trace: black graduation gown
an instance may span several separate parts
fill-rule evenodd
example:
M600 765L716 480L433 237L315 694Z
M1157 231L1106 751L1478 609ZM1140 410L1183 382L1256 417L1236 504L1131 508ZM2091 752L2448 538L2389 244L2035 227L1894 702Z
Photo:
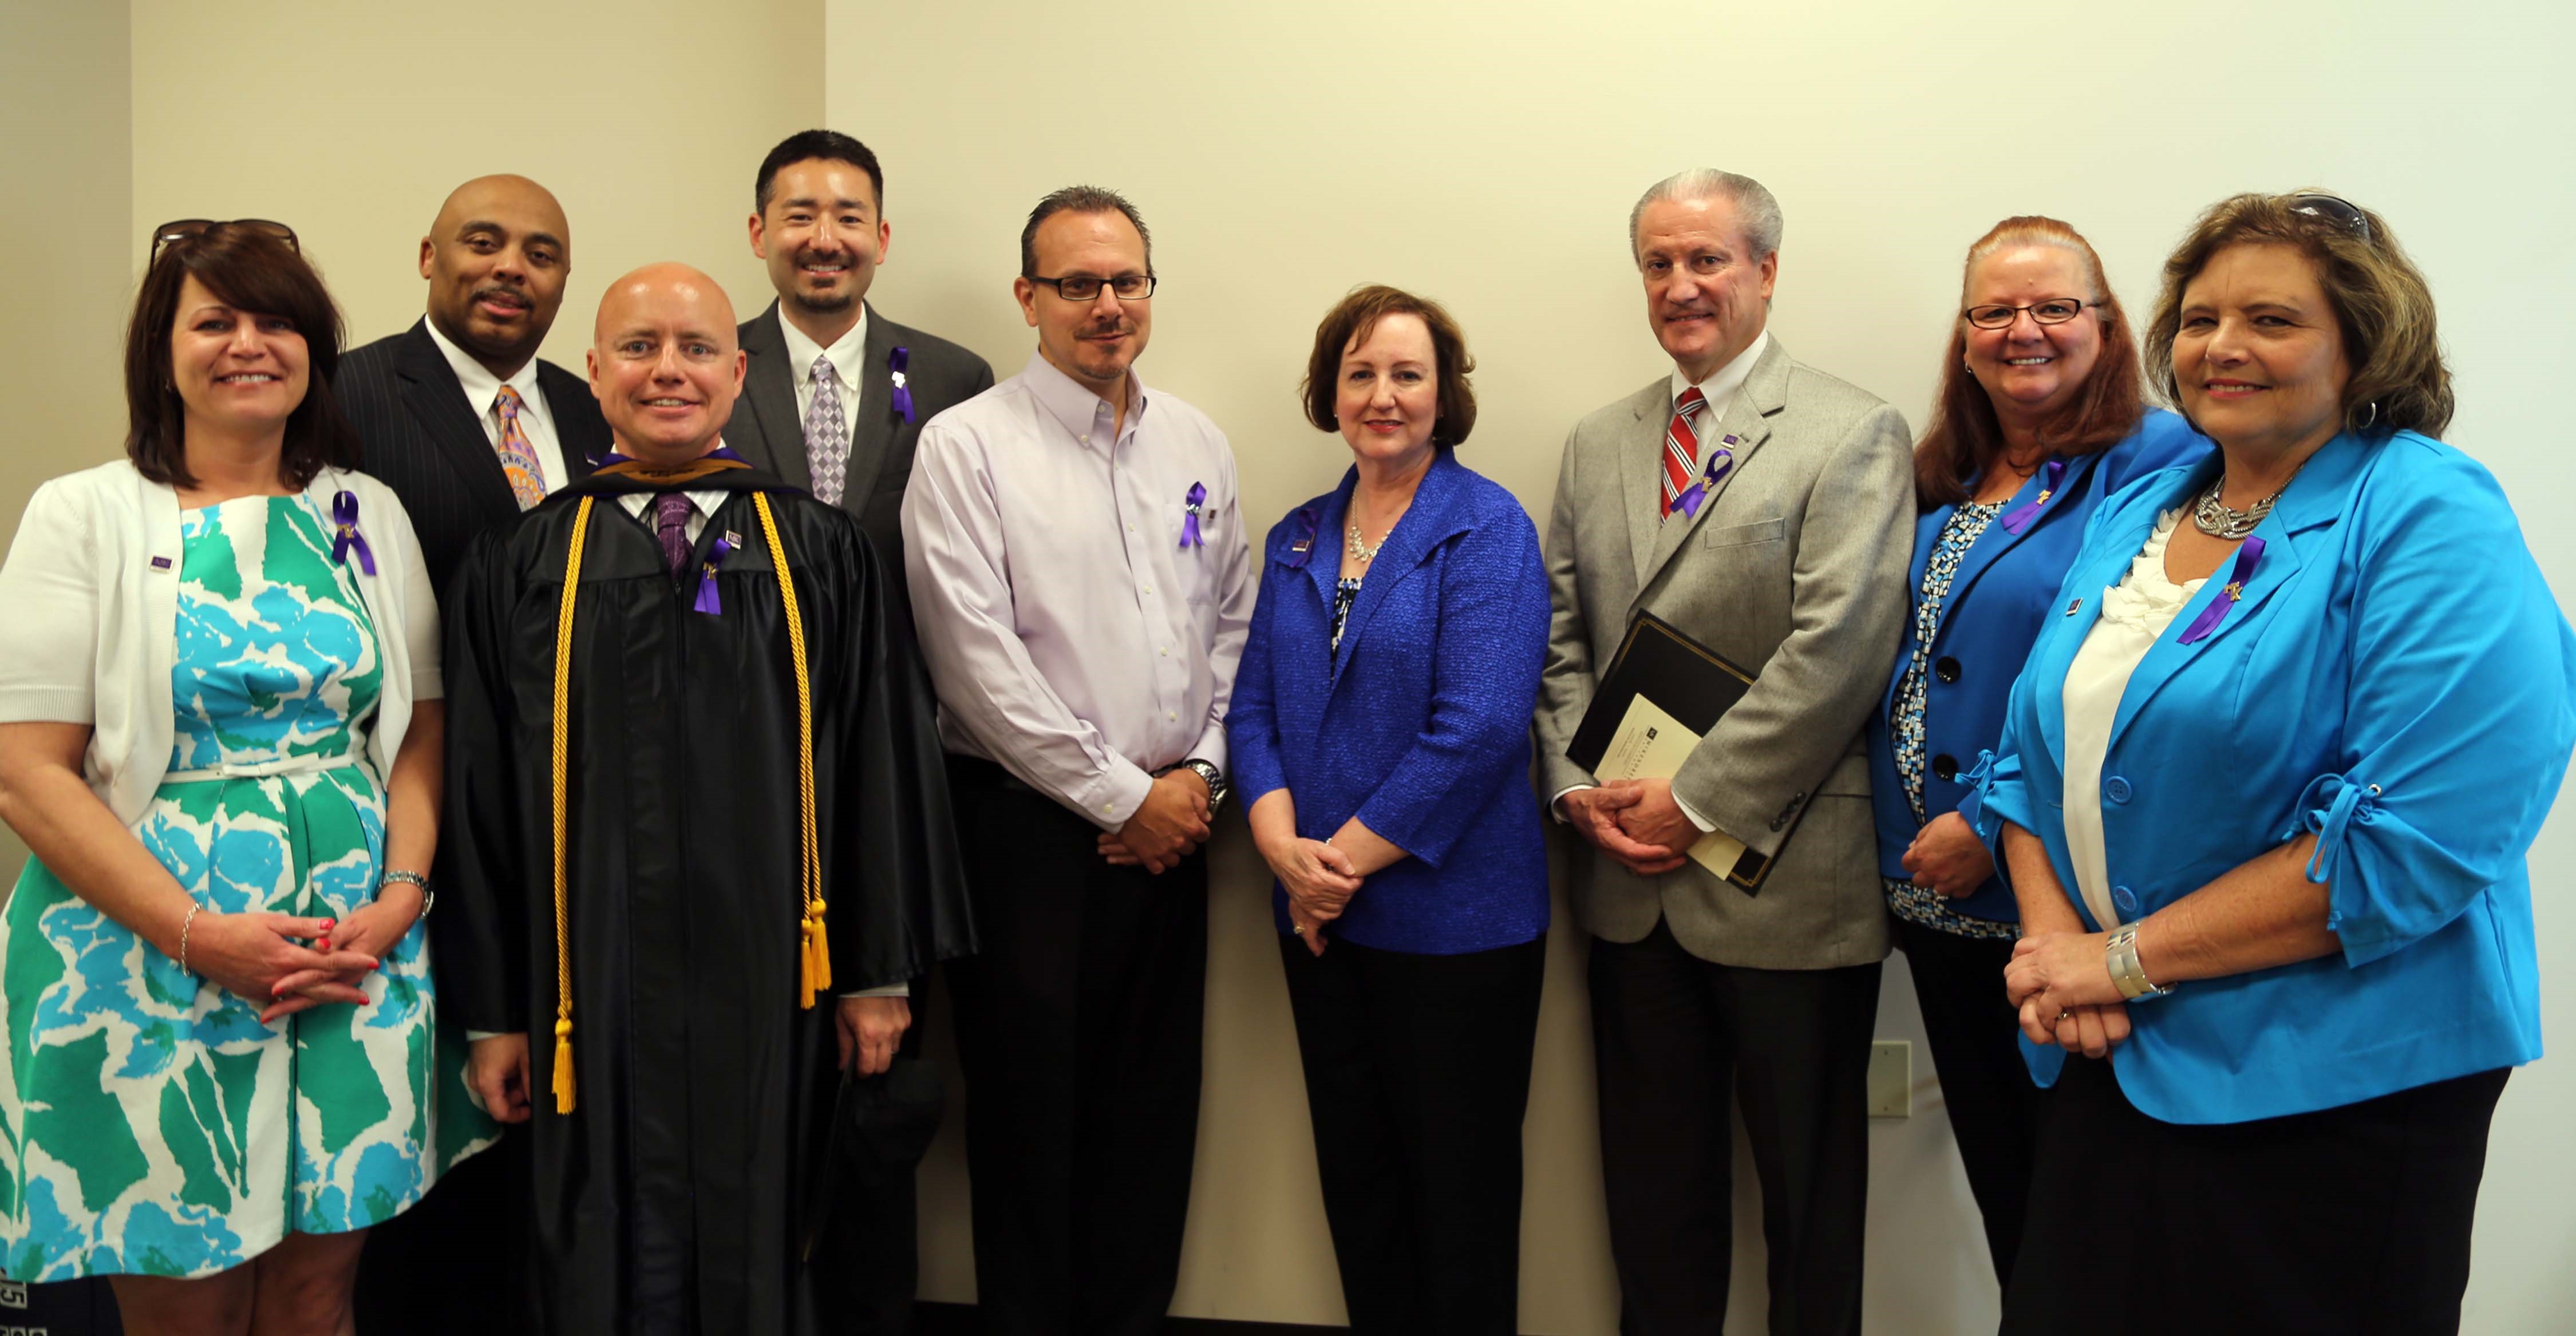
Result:
M617 502L619 492L660 490L635 479L597 473L475 543L448 594L447 616L447 794L433 931L441 1004L472 1030L530 1034L533 1157L533 1285L541 1329L559 1333L804 1333L835 1328L832 1278L813 1278L802 1261L823 1214L838 1071L833 996L799 1007L801 897L796 693L778 582L749 491L768 492L807 631L818 811L833 995L911 979L973 947L929 685L907 627L889 631L887 579L854 520L764 474L735 468L680 487L733 493L703 528L699 561L721 535L737 541L719 567L720 616L693 611L698 572L674 581L652 531ZM595 495L575 613L570 701L567 896L576 1110L558 1115L551 1091L557 980L552 892L551 729L559 597L579 499Z

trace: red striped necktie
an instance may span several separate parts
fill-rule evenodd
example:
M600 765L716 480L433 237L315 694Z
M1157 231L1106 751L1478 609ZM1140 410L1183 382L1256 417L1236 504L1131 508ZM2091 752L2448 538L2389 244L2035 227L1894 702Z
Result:
M1666 518L1671 514L1682 491L1690 485L1698 462L1698 441L1692 418L1705 407L1705 398L1700 389L1694 385L1681 395L1665 437L1662 464L1663 476L1659 517Z

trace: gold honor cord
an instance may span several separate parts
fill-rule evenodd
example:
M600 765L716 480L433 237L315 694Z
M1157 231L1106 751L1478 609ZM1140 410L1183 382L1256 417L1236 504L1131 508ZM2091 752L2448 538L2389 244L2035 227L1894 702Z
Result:
M579 503L559 610L553 704L552 753L553 887L558 985L553 1085L557 1114L571 1114L576 1106L571 1037L573 1031L567 923L568 882L566 873L570 673L574 608L593 497L584 496ZM796 593L766 495L755 491L752 496L779 581L781 601L788 626L798 701L802 920L799 981L801 1007L811 1009L818 992L832 986L824 901L822 897L812 741L812 708L807 653Z

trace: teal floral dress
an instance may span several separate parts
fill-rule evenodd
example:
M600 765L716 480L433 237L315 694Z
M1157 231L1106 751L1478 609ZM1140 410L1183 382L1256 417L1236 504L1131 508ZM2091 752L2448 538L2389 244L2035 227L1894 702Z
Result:
M418 1200L443 1169L488 1144L497 1129L465 1097L462 1036L438 1028L424 923L416 923L363 984L373 1006L325 1005L264 1025L255 1005L191 973L70 892L50 871L31 859L0 919L0 1107L8 1118L0 1154L0 1270L19 1282L98 1274L207 1275L245 1263L292 1232L339 1233L382 1223ZM340 918L372 899L384 849L385 789L365 751L383 684L378 637L351 571L331 561L327 524L305 497L245 497L185 512L173 690L177 723L170 770L135 833L205 910Z

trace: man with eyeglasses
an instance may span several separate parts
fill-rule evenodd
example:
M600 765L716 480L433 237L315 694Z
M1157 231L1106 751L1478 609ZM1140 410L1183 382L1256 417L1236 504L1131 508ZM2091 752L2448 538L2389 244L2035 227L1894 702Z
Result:
M1558 816L1590 843L1570 860L1570 907L1587 933L1606 1205L1628 1336L1711 1331L1727 1309L1732 1217L1728 1100L1738 1099L1762 1188L1772 1333L1859 1333L1867 1175L1866 1079L1881 967L1891 939L1879 880L1862 724L1881 694L1903 620L1914 508L1908 427L1891 405L1792 358L1766 328L1782 225L1777 201L1756 181L1730 173L1693 170L1658 183L1639 200L1629 220L1651 326L1673 365L1650 384L1582 419L1568 435L1547 543L1555 621L1537 716L1544 787ZM1635 615L1651 613L1758 676L1669 778L1602 784L1566 757L1567 747ZM1719 832L1766 870L1751 888L1711 872L1687 851Z
M610 431L584 378L536 356L558 312L570 270L570 231L563 210L549 190L523 176L495 175L470 180L449 193L419 245L418 268L427 285L426 316L407 330L355 349L342 357L333 396L362 439L364 468L394 491L412 522L433 587L443 595L472 540L583 477L611 447ZM530 1184L527 1137L511 1131L492 1150L459 1164L415 1210L374 1231L362 1259L355 1299L359 1327L370 1332L440 1334L472 1329L497 1336L526 1329L526 1240L487 1222L518 1219Z
M1176 1282L1198 1117L1207 891L1203 844L1225 789L1224 714L1256 592L1228 442L1207 416L1166 392L1146 390L1132 368L1149 339L1155 278L1146 226L1132 204L1110 190L1074 186L1046 196L1027 219L1014 291L1039 345L1020 373L930 422L922 432L901 517L916 625L941 705L941 731L982 952L947 967L969 1097L967 1124L981 1327L988 1333L1144 1333L1158 1330Z

